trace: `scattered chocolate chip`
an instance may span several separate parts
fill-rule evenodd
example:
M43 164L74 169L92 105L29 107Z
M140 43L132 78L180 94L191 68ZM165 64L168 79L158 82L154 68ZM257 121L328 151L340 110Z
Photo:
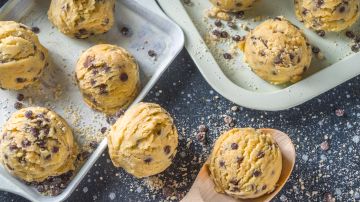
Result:
M359 35L357 36L356 36L354 41L356 42L354 43L360 43L360 35Z
M92 73L94 76L98 74L100 72L96 69L94 69L93 68Z
M30 132L34 137L38 137L39 135L40 134L38 129L36 128L32 127L30 128Z
M162 192L165 198L167 198L173 196L174 192L174 189L173 189L169 187L165 186L164 188L163 186Z
M25 113L25 117L29 119L31 119L33 115L33 112L29 110L30 111L26 111Z
M150 157L148 157L144 159L145 164L146 163L150 163L152 160L152 158Z
M214 26L221 27L222 25L222 24L221 20L217 19L216 19L214 23L216 25Z
M118 119L119 118L125 113L124 109L121 109L117 111L115 115Z
M321 50L317 47L313 46L312 48L312 52L315 54L318 54L320 51Z
M164 148L164 150L165 154L169 154L171 151L171 147L168 145L167 144Z
M152 57L156 57L157 55L157 53L153 50L149 50L148 53L149 56Z
M345 35L349 38L352 39L356 38L355 37L355 36L354 32L350 31L346 31Z
M15 145L10 145L9 148L10 151L13 151L18 149L19 148Z
M16 82L19 83L23 83L27 80L24 78L16 78Z
M315 32L317 33L317 35L321 37L324 37L326 34L324 30L319 30Z
M327 192L326 193L325 192L323 196L324 198L324 202L335 202L335 198L333 197L331 193Z
M233 123L233 121L232 117L231 117L227 115L224 116L224 121L226 124L230 124L232 121Z
M324 0L316 0L316 4L317 8L319 8L324 4Z
M100 131L101 131L102 135L103 134L107 131L107 128L106 127L102 127Z
M328 141L325 141L321 143L320 146L321 150L325 151L329 150L329 146L330 148Z
M236 35L232 37L233 40L237 42L245 40L245 37L241 37L240 35Z
M120 80L124 82L128 80L128 77L127 73L121 73L120 76Z
M107 85L105 84L100 84L99 87L99 94L102 95L108 94L107 87Z
M208 127L207 129L206 125L202 124L198 126L198 131L201 132L207 132L208 131Z
M225 162L221 160L219 163L220 167L225 167Z
M40 140L35 143L41 148L46 148L46 142L44 140Z
M265 155L266 154L262 151L261 151L257 154L257 158L260 159L264 157Z
M233 29L235 29L237 27L235 23L231 21L230 21L227 23L228 27L229 27Z
M235 15L237 19L240 19L244 18L244 14L245 15L244 11L240 11L235 14Z
M356 53L359 52L360 49L360 45L359 44L355 44L351 46L351 50Z
M31 31L37 34L40 33L40 29L37 27L35 26L31 28Z
M217 30L213 30L212 33L213 35L217 37L221 37L221 31Z
M124 26L124 27L121 28L120 31L123 36L130 36L130 29Z
M238 144L236 143L232 143L231 146L232 151L233 150L237 150L238 148Z
M198 132L196 136L197 140L204 143L206 139L206 132Z
M116 119L112 116L107 116L106 118L106 122L111 125L113 125L116 121Z
M224 53L223 56L223 57L228 60L232 59L232 55L228 53Z
M236 186L237 184L238 186L239 181L236 179L232 179L228 182Z
M97 148L98 144L96 141L91 141L89 144L89 146L93 149Z
M259 170L254 170L253 175L255 177L257 177L261 175L263 173Z
M19 102L15 102L14 107L15 109L20 110L23 106L23 104Z
M220 37L223 38L228 38L229 34L225 31L223 31L220 33Z
M335 112L336 116L341 117L343 117L345 113L345 110L341 109L336 109Z
M19 101L23 101L25 97L23 94L18 94L17 97L18 102Z
M56 146L52 147L52 151L51 149L52 153L57 153L59 151L59 147Z
M345 12L346 8L343 4L342 7L341 5L338 9L338 11L341 13Z

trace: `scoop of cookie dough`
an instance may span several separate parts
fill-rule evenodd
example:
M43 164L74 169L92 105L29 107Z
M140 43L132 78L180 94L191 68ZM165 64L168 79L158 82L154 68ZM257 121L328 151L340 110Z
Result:
M85 51L80 57L76 66L76 79L85 101L92 108L111 115L126 107L134 100L138 93L140 85L139 70L138 66L133 56L124 49L115 45L101 44L92 47Z
M3 127L2 133L0 137L0 161L9 172L22 179L28 182L41 182L49 177L63 174L74 169L74 164L77 154L77 146L74 141L72 132L65 120L54 112L42 107L30 107L19 110L13 114Z
M113 25L114 21L114 16L115 0L52 0L48 13L48 17L51 22L63 33L69 36L80 38L86 38L92 35L96 35L104 33L111 29Z
M210 0L213 5L225 11L235 12L249 9L256 0Z
M45 66L47 66L47 51L40 43L36 34L27 26L13 21L0 21L0 88L14 90L20 90L36 82L42 74Z
M224 193L239 199L256 198L273 191L280 176L282 168L282 156L279 147L270 134L263 134L256 130L251 128L244 128L242 129L236 128L222 134L215 143L210 159L209 169L217 192Z
M138 178L145 177L157 174L169 167L177 151L178 139L178 135L177 130L169 113L157 104L151 103L140 103L129 108L126 112L113 126L108 136L108 141L109 153L113 163L117 167L122 167L129 173Z
M295 0L295 12L298 19L304 23L306 27L316 30L333 31L340 31L345 29L349 27L355 23L358 19L360 15L360 0Z
M311 62L312 54L311 48L303 32L282 17L278 17L274 19L267 20L258 26L247 35L244 45L242 48L245 56L245 60L256 74L263 79L273 84L284 84L289 82L294 83L298 81L302 78L302 74L309 68Z

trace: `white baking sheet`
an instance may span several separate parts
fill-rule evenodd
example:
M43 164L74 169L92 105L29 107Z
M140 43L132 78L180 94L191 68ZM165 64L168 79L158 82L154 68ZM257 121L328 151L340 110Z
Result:
M0 91L0 125L2 125L15 110L13 106L16 101L16 94L22 93L31 98L25 101L25 106L43 106L53 109L68 121L74 132L76 138L81 145L85 136L94 136L98 135L101 127L108 126L104 115L93 111L84 103L74 80L74 68L79 55L85 50L93 45L100 43L107 43L120 45L130 51L139 62L142 87L142 91L134 102L139 102L148 92L171 62L183 47L184 39L181 29L164 16L154 1L144 0L122 0L116 2L116 21L113 28L106 34L83 40L70 38L64 35L54 28L47 18L47 10L51 1L45 0L10 0L0 11L0 19L18 21L30 26L35 26L40 28L39 38L41 42L49 51L51 63L39 85L19 92L11 91ZM68 197L108 144L103 140L96 150L60 196L52 197L42 196L37 191L11 176L0 166L0 189L21 195L33 201L61 201ZM124 26L130 28L132 33L130 37L123 36L118 29ZM147 54L150 49L157 53L156 61Z
M211 3L207 0L196 1L192 0L190 4L184 4L179 0L158 0L165 13L169 16L182 27L186 35L186 47L201 72L212 87L225 97L238 104L246 107L263 110L280 110L289 108L302 103L330 89L355 76L360 74L360 70L355 66L359 61L360 53L355 54L350 47L350 40L345 36L345 32L335 33L327 33L326 37L322 38L312 31L306 28L295 18L293 1L285 0L274 0L270 1L264 0L258 1L251 10L245 12L245 19L236 19L237 29L228 28L227 23L223 21L223 25L230 35L238 34L243 37L247 33L241 25L245 25L250 28L253 28L260 23L270 17L280 16L284 16L297 26L304 30L311 44L320 48L325 59L321 60L314 55L310 69L305 75L305 79L295 84L288 86L277 86L267 83L254 74L247 65L243 61L243 55L241 51L237 51L237 55L233 55L234 59L228 61L223 58L223 53L229 52L234 44L230 39L226 41L221 41L217 43L205 43L206 39L211 31L215 29L214 23L214 19L206 18L205 12L212 7ZM358 22L350 29L356 32L360 32L360 22Z

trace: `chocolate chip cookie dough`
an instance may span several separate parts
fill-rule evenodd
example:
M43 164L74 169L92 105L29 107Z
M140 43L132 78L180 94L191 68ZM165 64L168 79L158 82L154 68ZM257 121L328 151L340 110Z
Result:
M178 144L178 135L177 130L169 113L157 104L151 103L139 103L128 109L124 115L114 124L108 136L108 141L109 153L113 163L117 167L122 167L129 173L138 178L145 177L157 174L169 167L176 153Z
M221 193L225 193L233 197L240 199L256 198L273 191L280 176L282 168L282 156L279 147L270 134L263 134L256 130L251 128L244 128L242 129L236 128L222 134L215 143L210 159L209 169L217 192Z
M48 17L51 22L63 33L69 36L79 38L86 38L92 35L96 35L104 33L111 29L113 25L114 21L114 16L115 0L52 0L48 13Z
M293 25L287 20L281 17L277 17L274 19L267 20L258 26L247 35L245 42L241 48L244 52L245 60L256 74L263 79L273 84L280 85L278 84L294 83L300 80L303 74L309 67L311 62L312 54L311 48L303 32Z
M76 74L75 76L79 87L87 104L94 109L105 113L111 115L128 106L136 97L140 87L139 68L133 56L124 49L115 45L103 44L92 46L80 56L76 66Z
M355 23L358 19L360 15L360 0L295 0L295 12L298 19L304 23L306 27L316 30L333 31L337 32L345 29L349 27Z
M225 11L234 12L241 11L249 9L256 0L210 0L213 5Z
M45 66L47 66L47 50L40 43L36 34L27 26L13 21L0 21L0 88L12 90L20 90L36 82L42 74Z
M74 141L72 132L65 120L54 112L42 107L28 107L15 112L5 124L0 137L0 161L8 171L23 180L29 182L41 182L49 177L63 174L75 169L74 164L77 154L77 145Z

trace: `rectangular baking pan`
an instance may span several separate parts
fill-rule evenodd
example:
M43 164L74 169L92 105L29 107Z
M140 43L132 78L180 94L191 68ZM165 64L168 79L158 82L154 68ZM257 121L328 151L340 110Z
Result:
M116 0L116 22L111 30L106 34L84 40L70 38L62 34L54 28L47 18L47 11L50 1L46 0L10 0L0 10L0 19L18 21L30 26L36 26L40 28L39 38L41 42L49 51L51 61L49 70L41 81L41 86L48 86L50 89L44 89L50 96L56 88L54 82L62 85L63 91L62 95L56 99L51 96L39 97L31 87L21 92L32 97L33 105L45 106L53 109L66 119L74 130L74 134L77 140L81 142L81 136L88 135L96 135L96 131L100 131L101 126L107 126L104 115L93 111L86 106L74 81L74 70L77 59L82 52L94 44L103 43L117 44L129 50L136 58L140 67L142 89L139 95L133 103L141 101L184 46L184 38L182 30L166 16L162 12L154 0ZM32 201L48 202L65 200L74 190L107 146L107 142L105 138L81 168L76 172L74 177L68 186L60 195L52 197L42 195L33 188L12 176L0 165L0 190L8 191L24 197ZM14 112L13 105L18 92L6 91L0 91L0 114L0 125L3 125L7 118ZM123 26L130 27L131 37L123 37L118 29ZM156 61L147 54L150 49L157 53ZM77 109L73 111L81 119L76 121L73 114L69 112L69 107ZM86 134L90 130L77 130L83 127L91 127L93 134Z
M209 36L209 32L214 29L214 20L204 17L206 10L212 7L209 0L198 0L186 1L191 3L184 4L179 0L158 0L159 4L166 14L171 18L183 29L186 39L185 46L202 74L210 85L219 93L228 99L242 106L253 109L274 111L287 109L301 104L327 91L360 74L360 53L352 53L350 46L350 40L345 36L345 32L335 33L327 33L325 38L320 37L314 32L306 28L295 18L293 1L287 0L261 0L255 3L254 7L250 10L245 12L245 19L237 20L238 28L234 30L226 28L226 23L223 25L231 35L238 34L242 36L246 34L243 28L245 26L253 28L260 23L269 17L284 16L289 19L292 23L303 29L311 44L320 48L325 58L321 60L314 57L310 68L303 80L295 84L287 86L274 86L258 78L243 61L243 56L240 51L230 62L223 59L223 53L233 49L229 43L206 43ZM360 19L351 29L359 32L360 26Z

